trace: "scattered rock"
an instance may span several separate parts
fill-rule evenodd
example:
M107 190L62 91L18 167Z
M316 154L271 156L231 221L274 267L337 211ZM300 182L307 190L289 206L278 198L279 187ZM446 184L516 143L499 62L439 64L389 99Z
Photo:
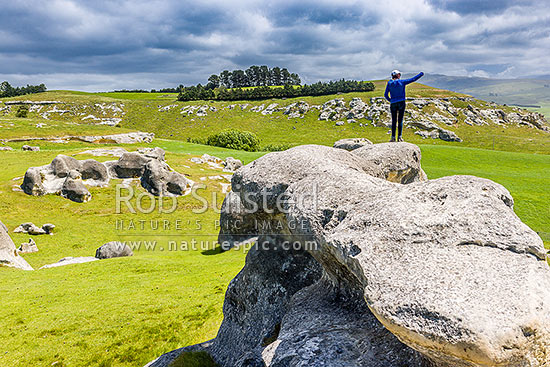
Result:
M21 269L26 270L34 270L22 257L18 255L15 245L10 237L8 233L7 227L0 221L0 266L12 267Z
M150 159L141 154L134 152L130 152L122 154L118 161L109 164L109 168L111 176L117 178L137 178L142 176L145 168L146 163L150 161Z
M61 191L61 196L70 200L81 203L88 202L92 198L91 194L82 182L80 174L76 171L71 171L64 182Z
M0 151L13 151L13 148L8 146L2 146L1 148L0 146Z
M41 267L38 269L45 269L58 267L68 265L85 263L99 260L98 258L92 257L64 257L57 262L52 264L48 264Z
M345 124L344 121L337 121L336 124L336 126L343 126Z
M42 229L47 233L45 234L53 234L53 230L55 229L55 225L50 223L45 223L47 224L42 225Z
M123 148L114 148L110 149L106 148L99 148L97 149L87 150L76 154L87 154L95 156L110 156L121 157L122 155L123 154L127 152L127 150Z
M37 226L31 222L27 222L20 225L16 228L14 229L14 233L26 233L32 235L38 235L47 234L48 232L43 227L41 228Z
M361 147L366 145L370 145L373 143L372 142L365 138L349 138L345 139L342 139L335 142L333 146L335 148L344 149L349 151L360 148Z
M40 151L40 147L38 146L23 145L22 148L23 151Z
M71 140L76 140L83 141L89 143L104 144L108 143L123 144L148 143L152 142L154 138L154 133L136 132L132 133L126 133L109 135L93 136L73 136L67 137Z
M144 188L152 194L158 196L178 196L188 194L191 190L193 182L180 173L171 170L167 164L152 158L145 166L144 172L141 178L141 183Z
M38 252L38 248L35 242L31 237L27 243L22 243L20 247L17 249L18 253L31 253Z
M227 157L225 161L223 162L224 168L224 170L233 172L243 166L243 162L238 159L236 159L232 157Z
M133 256L133 253L129 246L122 242L113 241L105 244L98 248L96 251L95 257L98 259L105 259L118 257Z

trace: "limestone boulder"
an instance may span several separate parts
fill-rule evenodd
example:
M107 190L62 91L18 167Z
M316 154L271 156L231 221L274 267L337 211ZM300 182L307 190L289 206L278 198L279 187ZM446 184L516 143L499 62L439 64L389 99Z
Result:
M64 155L57 155L52 161L50 165L53 174L58 177L62 178L67 176L71 170L79 171L81 167L81 162L72 157Z
M71 171L65 180L61 189L61 196L75 202L83 203L91 200L91 194L83 183L80 174L75 171Z
M363 138L345 138L347 139L342 139L335 142L333 146L333 147L350 151L360 148L366 145L370 145L373 143L368 140L369 139Z
M145 166L144 172L141 178L141 183L144 188L152 194L158 196L178 196L187 194L191 189L193 182L185 177L184 175L171 170L168 165L157 160L150 160Z
M122 153L122 155L117 162L113 162L110 166L110 172L112 177L119 178L138 178L142 176L145 169L145 166L151 159L141 154L134 152Z
M0 267L4 266L9 267L18 268L24 270L34 270L18 253L16 249L15 245L12 240L8 233L7 227L0 221Z
M116 241L112 241L105 244L98 248L96 251L95 257L98 259L105 259L119 257L133 256L133 252L129 246L125 243Z
M234 157L227 157L223 163L224 169L224 170L231 171L231 172L235 171L241 167L243 166L243 164L241 160L233 158Z
M375 176L394 182L405 184L418 181L424 181L428 179L421 167L421 152L418 146L410 143L402 142L400 143L385 143L366 145L360 148L352 150L352 154L361 157L371 165L378 167L382 172L383 176Z
M41 167L31 167L26 171L23 182L21 188L26 194L36 196L40 196L45 194L46 190L43 185L43 177L41 173Z
M83 180L88 180L88 179L100 182L107 183L109 180L109 176L107 167L104 164L92 159L81 161L81 165L79 171L81 175Z
M199 347L209 352L220 366L402 366L471 367L476 366L541 367L550 365L550 271L542 240L515 215L512 196L504 187L489 180L472 176L453 176L425 181L404 175L396 182L384 172L391 162L380 162L382 155L413 157L416 149L405 144L393 143L368 151L369 146L352 151L315 146L304 146L266 155L238 170L232 177L232 188L253 219L270 225L258 226L257 246L249 251L245 267L229 285L224 304L224 319L217 336L210 344ZM396 164L389 172L401 170L402 164Z

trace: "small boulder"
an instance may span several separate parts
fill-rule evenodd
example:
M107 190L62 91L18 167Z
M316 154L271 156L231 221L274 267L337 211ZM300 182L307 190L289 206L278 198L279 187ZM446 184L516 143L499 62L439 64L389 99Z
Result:
M1 148L0 146L0 151L11 151L14 149L8 146L2 146Z
M342 139L335 142L333 146L334 148L343 149L350 151L360 148L366 145L372 145L372 142L365 138L349 138L345 139Z
M459 137L453 132L449 130L441 129L439 131L439 138L442 140L452 142L462 142L462 139Z
M30 167L26 172L24 178L21 188L26 194L35 196L39 196L44 195L46 191L43 185L43 177L41 173L41 167Z
M22 148L23 151L40 151L40 147L37 146L23 145Z
M133 253L129 246L122 242L113 241L105 244L98 248L96 251L95 257L98 259L105 259L118 257L133 256Z
M152 160L146 164L141 181L142 186L149 192L155 196L184 195L191 189L193 182L180 173L173 171L164 163L157 160Z
M71 170L79 171L81 167L81 162L72 157L64 155L57 155L52 161L50 165L51 170L52 170L54 175L58 177L66 177Z
M138 152L146 157L156 159L160 161L164 161L165 159L165 152L162 148L158 147L154 147L156 148L142 148L138 149Z
M243 166L243 164L241 160L233 158L234 157L227 157L223 164L225 168L225 170L230 171L235 171L238 169Z
M109 181L109 177L107 167L103 164L93 159L89 159L82 162L79 172L80 172L83 180L90 179L98 181L102 181L104 182Z
M22 243L20 247L17 249L18 253L31 253L38 252L38 248L35 242L31 237L27 243Z
M25 270L34 270L22 257L17 254L16 248L13 242L8 233L6 226L0 221L0 267L2 266L13 267Z
M20 225L18 227L14 229L14 233L27 233L33 235L37 235L46 234L46 232L44 229L37 226L31 222L27 222Z
M87 188L83 184L81 179L74 173L76 171L71 171L69 175L63 184L61 191L61 196L75 202L83 203L88 201L91 199L91 195Z
M45 232L47 234L53 234L53 231L55 227L55 225L50 223L47 223L43 225L42 228Z
M134 152L128 152L130 153L125 153L120 157L118 161L112 163L110 167L111 169L112 176L118 178L137 178L142 176L146 165L151 159L147 157L142 154Z

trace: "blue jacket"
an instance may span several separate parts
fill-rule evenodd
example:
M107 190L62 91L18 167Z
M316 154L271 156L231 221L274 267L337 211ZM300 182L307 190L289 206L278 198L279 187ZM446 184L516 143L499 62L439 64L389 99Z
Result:
M422 77L425 73L421 72L419 74L409 79L403 79L389 80L386 87L385 91L384 96L390 103L394 103L406 100L405 99L405 86L410 83L414 82Z

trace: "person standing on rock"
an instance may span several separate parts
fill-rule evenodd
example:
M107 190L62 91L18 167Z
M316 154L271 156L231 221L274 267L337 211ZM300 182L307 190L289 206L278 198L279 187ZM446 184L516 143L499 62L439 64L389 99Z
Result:
M392 70L391 75L392 79L388 81L385 91L384 96L390 103L390 108L392 119L392 135L390 142L396 142L396 126L398 126L398 136L397 141L402 142L403 140L402 135L403 123L403 119L406 105L405 100L405 89L406 85L416 81L425 74L422 72L412 78L401 80L401 72L398 70Z

